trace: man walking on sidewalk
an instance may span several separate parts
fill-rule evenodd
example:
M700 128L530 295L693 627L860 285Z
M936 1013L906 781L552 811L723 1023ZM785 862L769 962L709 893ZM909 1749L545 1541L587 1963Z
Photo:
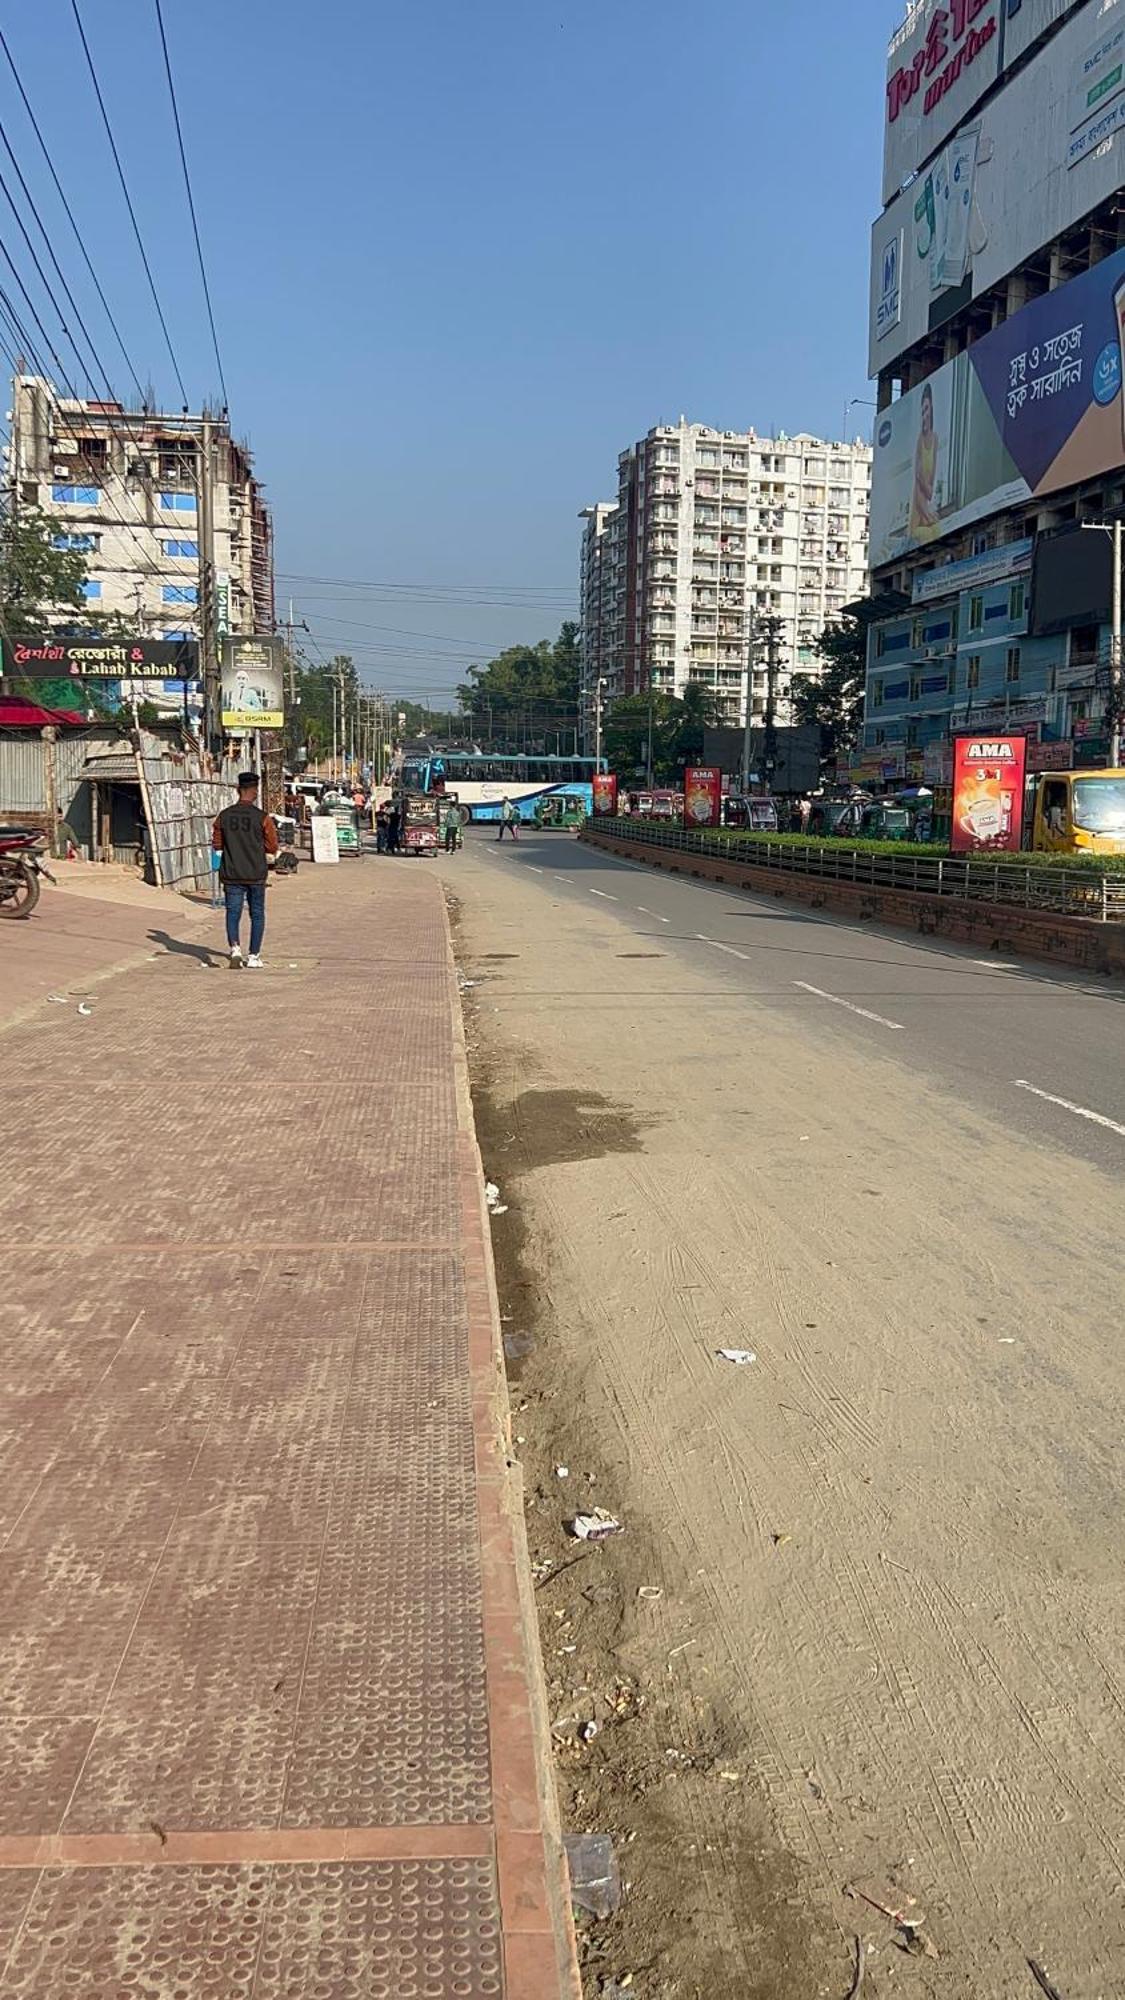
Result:
M214 823L211 846L222 855L221 876L226 904L226 928L232 968L244 965L239 933L244 903L249 908L250 922L249 952L244 964L252 970L262 967L260 952L265 930L265 902L269 857L277 854L279 842L276 823L271 816L260 809L258 802L259 779L256 773L244 772L238 776L238 801L221 811Z
M518 810L509 797L505 797L502 802L500 810L500 820L498 838L502 843L505 831L509 832L514 842L518 839Z

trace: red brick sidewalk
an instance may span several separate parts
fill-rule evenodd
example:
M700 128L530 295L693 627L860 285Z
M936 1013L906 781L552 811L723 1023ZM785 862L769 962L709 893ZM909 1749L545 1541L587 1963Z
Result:
M0 1323L2 1456L0 1597L0 1991L6 2000L446 2000L570 2000L578 1994L528 1613L518 1501L508 1480L491 1266L440 883L433 865L366 860L275 885L262 975L204 966L212 930L97 987L91 1017L48 1006L0 1038L0 1118L8 1137Z

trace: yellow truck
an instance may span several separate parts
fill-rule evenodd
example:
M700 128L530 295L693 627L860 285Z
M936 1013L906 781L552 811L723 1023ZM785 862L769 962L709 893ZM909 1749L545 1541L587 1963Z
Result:
M1040 775L1035 790L1032 844L1034 850L1080 855L1125 854L1125 768L1046 772Z

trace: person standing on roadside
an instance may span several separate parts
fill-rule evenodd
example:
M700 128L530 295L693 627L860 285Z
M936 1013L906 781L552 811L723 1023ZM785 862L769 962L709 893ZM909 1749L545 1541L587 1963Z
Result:
M222 856L220 876L223 885L226 910L226 928L231 967L261 968L261 949L265 928L265 902L269 858L278 854L278 829L272 817L258 806L259 780L257 773L245 772L238 776L238 800L218 814L213 826L212 845ZM248 955L244 962L239 934L244 905L249 909L250 931Z
M498 839L502 842L505 832L509 832L514 842L518 839L518 813L517 809L511 800L506 795L501 803Z
M459 804L454 800L446 809L445 820L444 845L446 853L456 852L462 844L463 813Z

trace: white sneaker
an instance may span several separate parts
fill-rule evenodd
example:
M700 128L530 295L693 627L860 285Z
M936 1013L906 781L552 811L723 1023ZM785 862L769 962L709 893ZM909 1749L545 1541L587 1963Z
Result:
M263 965L263 961L260 954L250 953L246 961L246 965L247 969L261 969Z
M236 968L242 966L243 962L243 958L241 947L236 944L230 948L229 958L231 967Z

